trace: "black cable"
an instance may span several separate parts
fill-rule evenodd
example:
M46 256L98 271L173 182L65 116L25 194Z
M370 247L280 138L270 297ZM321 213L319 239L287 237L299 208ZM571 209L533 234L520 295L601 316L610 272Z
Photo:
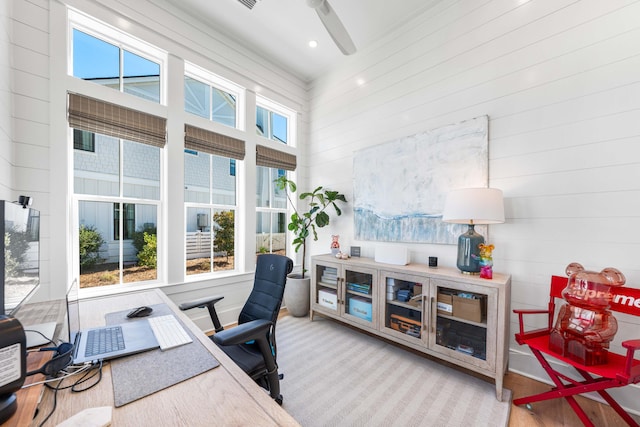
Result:
M41 336L45 339L47 340L47 344L57 345L53 340L42 333L41 331L29 329L24 329L25 333L28 332L39 334Z
M71 384L67 386L62 387L62 383L67 377L61 379L55 387L54 387L45 382L45 387L53 390L53 407L49 413L38 426L41 427L45 424L55 411L57 404L57 394L59 390L71 389L72 392L83 392L95 386L101 381L103 364L102 359L97 363L93 363L90 369L89 369L78 379ZM83 384L96 376L99 375L96 381L88 386L81 389L77 389L76 386Z
M53 401L53 405L51 410L49 413L42 421L39 425L39 427L42 427L46 422L51 417L55 410L57 406L57 394L61 384L62 384L63 380L60 380L56 386L57 387L51 387L50 385L45 383L45 386L54 390Z
M102 379L102 374L103 362L101 359L98 363L94 363L90 369L79 379L71 386L71 391L77 393L85 391L90 389L97 385ZM99 375L96 381L90 385L80 389L75 387L83 384L96 376ZM92 374L89 376L90 372Z

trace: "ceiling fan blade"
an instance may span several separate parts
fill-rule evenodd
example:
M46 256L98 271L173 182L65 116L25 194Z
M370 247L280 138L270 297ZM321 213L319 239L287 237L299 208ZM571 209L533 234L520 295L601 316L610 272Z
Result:
M327 0L307 0L307 4L311 7L315 9L319 17L329 34L343 54L350 55L356 52L356 47L344 26L337 15L334 10L330 5Z

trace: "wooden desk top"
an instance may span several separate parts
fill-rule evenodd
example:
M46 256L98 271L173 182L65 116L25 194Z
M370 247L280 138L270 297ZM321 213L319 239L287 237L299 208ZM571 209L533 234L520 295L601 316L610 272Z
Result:
M220 362L220 366L188 380L118 408L113 408L111 425L118 426L132 425L139 426L170 426L183 425L196 426L225 425L244 426L298 426L299 424L247 375L198 328L161 290L152 290L81 301L80 309L83 327L101 326L105 324L104 314L137 306L165 303L172 307L175 313L213 355ZM102 380L93 388L80 393L73 393L69 390L58 391L57 409L45 425L54 426L86 408L105 406L113 406L114 401L110 367L107 362L104 367ZM53 401L53 392L46 389L39 408L38 416L33 420L32 425L38 425L51 409Z
M18 406L17 410L6 422L2 424L2 427L19 427L29 425L32 419L40 397L45 385L40 384L24 388L24 386L45 380L44 374L36 374L26 378L24 385L20 390L16 392ZM39 369L43 365L50 360L53 354L52 352L39 352L30 352L27 358L27 371Z

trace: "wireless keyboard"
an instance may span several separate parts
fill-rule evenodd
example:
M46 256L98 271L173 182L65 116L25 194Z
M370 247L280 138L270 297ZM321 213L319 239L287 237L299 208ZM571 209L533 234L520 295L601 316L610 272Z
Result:
M191 338L184 329L177 319L172 315L162 315L148 318L149 323L160 346L161 350L165 350L193 342Z

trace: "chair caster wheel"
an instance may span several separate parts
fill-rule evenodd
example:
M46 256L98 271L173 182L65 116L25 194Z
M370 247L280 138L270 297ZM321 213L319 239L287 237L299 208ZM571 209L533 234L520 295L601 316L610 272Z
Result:
M281 406L282 406L283 400L283 396L281 395L279 395L279 397L275 399L276 403L277 403Z

